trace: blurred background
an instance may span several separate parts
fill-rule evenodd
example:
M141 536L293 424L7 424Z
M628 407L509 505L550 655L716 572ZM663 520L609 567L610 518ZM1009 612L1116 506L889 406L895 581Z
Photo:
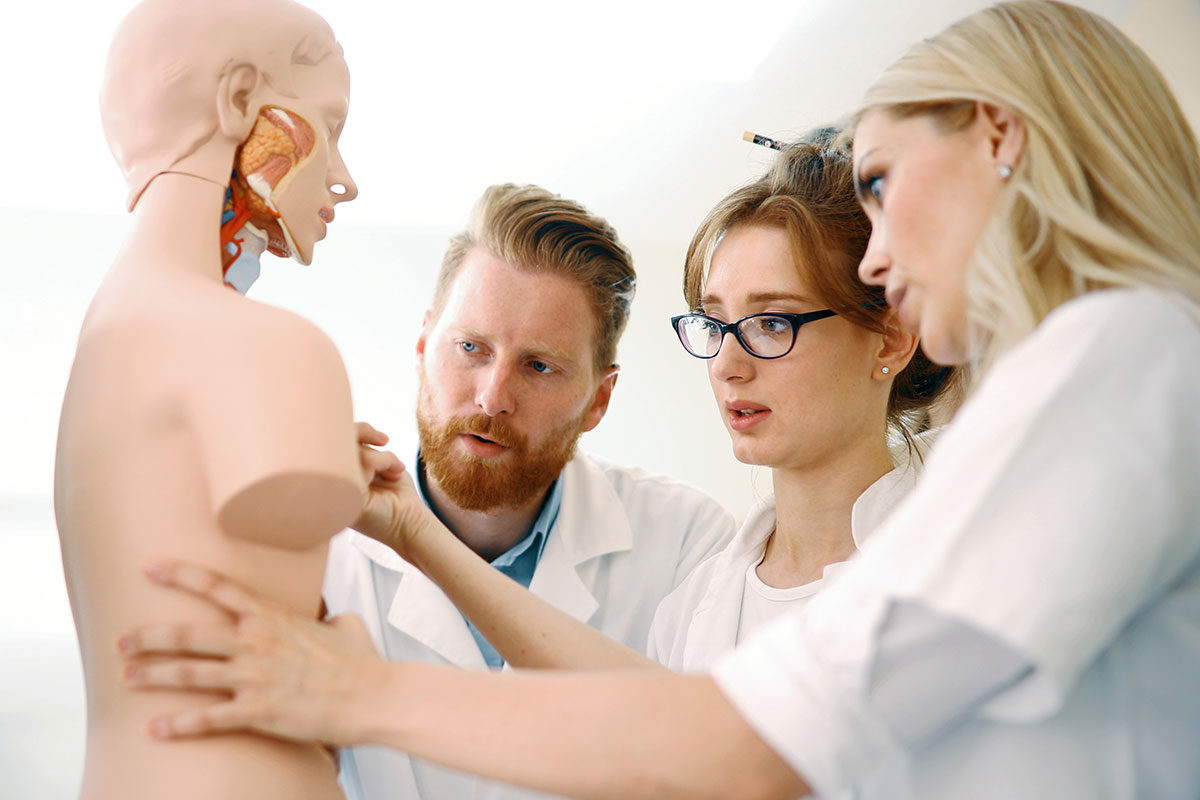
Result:
M357 417L407 440L414 412L413 345L447 238L462 227L475 198L492 182L533 182L577 200L613 223L634 255L641 283L620 354L621 378L606 420L582 440L584 450L679 477L713 494L740 518L770 486L770 473L734 462L700 362L685 355L668 329L667 316L685 310L680 291L683 255L696 225L720 196L764 170L773 152L741 141L744 129L784 140L850 111L871 79L911 42L986 4L967 0L765 0L739 4L685 0L611 0L601 3L466 0L455 4L337 0L307 2L329 20L344 47L353 82L351 109L341 149L361 191L355 203L342 205L310 268L268 257L252 297L294 310L319 324L339 346L351 378ZM0 798L72 798L78 790L84 742L84 696L72 621L63 584L51 497L58 413L82 316L127 228L122 181L102 139L96 101L107 43L129 0L75 0L66 4L27 3L8 8L0 63L7 122L0 127L0 151L8 155L6 190L0 198L0 377ZM1200 0L1086 0L1081 4L1113 20L1157 60L1195 126L1200 117Z

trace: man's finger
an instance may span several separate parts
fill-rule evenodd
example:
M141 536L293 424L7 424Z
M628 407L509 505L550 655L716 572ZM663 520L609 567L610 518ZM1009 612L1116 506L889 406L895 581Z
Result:
M127 633L118 640L118 649L126 658L154 654L183 654L213 657L226 657L234 654L235 634L229 626L211 626L184 623L167 625L147 626Z
M162 561L149 564L145 569L146 574L157 583L186 591L238 617L260 611L263 604L253 593L216 572L197 565L173 561Z

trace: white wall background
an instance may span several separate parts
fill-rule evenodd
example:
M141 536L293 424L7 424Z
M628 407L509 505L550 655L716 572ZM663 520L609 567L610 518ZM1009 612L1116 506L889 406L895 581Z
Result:
M681 476L711 493L742 517L756 497L769 489L769 474L733 461L700 363L682 354L665 321L684 307L679 290L683 254L695 226L717 198L764 169L769 153L739 140L745 128L782 139L849 111L869 81L909 43L984 4L975 0L765 0L749 4L675 0L611 0L602 4L467 0L454 4L349 0L313 0L343 42L353 77L353 98L342 149L360 187L360 199L342 207L311 269L268 258L254 297L296 310L321 325L339 345L351 376L357 415L391 431L409 427L414 397L413 343L442 249L484 187L501 181L534 182L578 200L611 220L634 253L641 284L621 353L623 372L608 417L582 446L610 458ZM7 4L0 68L5 121L0 130L8 177L0 203L0 685L0 798L65 798L75 796L83 749L83 691L58 556L51 497L57 416L82 314L126 230L122 184L99 132L96 99L106 43L129 0L76 0L67 4ZM1200 120L1200 0L1089 0L1083 4L1114 19L1157 60L1193 121Z

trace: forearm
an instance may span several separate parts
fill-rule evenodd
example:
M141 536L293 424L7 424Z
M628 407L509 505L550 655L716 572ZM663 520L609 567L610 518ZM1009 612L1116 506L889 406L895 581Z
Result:
M490 566L439 524L438 529L430 528L412 539L410 557L414 564L436 583L494 647L506 662L517 668L604 669L652 668L658 664L553 606Z
M353 729L361 741L387 745L451 767L540 790L584 798L794 798L807 794L807 786L745 723L709 678L646 672L587 672L504 675L473 673L424 664L382 664L370 702L356 705L362 712Z

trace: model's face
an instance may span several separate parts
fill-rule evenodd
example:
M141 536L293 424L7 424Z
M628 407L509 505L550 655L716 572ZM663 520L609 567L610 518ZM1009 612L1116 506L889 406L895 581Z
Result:
M277 190L276 203L294 258L305 264L311 263L315 244L326 236L326 226L334 220L334 206L355 198L357 190L338 149L338 141L348 112L349 74L342 56L333 54L314 67L298 66L294 68L298 98L287 103L287 108L308 122L313 132L314 142L311 154L288 174Z
M731 334L726 336L718 354L707 362L712 389L737 457L742 462L781 468L804 468L816 465L872 436L877 444L886 426L887 385L871 379L882 338L836 315L802 325L792 351L780 358L766 361L749 355ZM742 225L729 229L714 254L701 302L703 314L730 323L750 314L774 312L803 313L826 308L797 270L785 233L779 228Z
M460 506L482 509L496 505L517 505L545 490L570 458L578 435L596 426L605 412L616 372L599 374L594 361L595 316L583 287L559 275L521 271L477 248L467 254L437 318L428 317L418 343L418 364L423 378L418 413L422 431L422 453L430 474ZM454 495L452 484L492 485L490 492Z
M859 270L860 278L867 284L885 286L888 304L897 310L902 325L920 336L925 353L938 364L959 364L968 357L966 283L967 267L1004 182L997 173L993 142L989 141L982 114L964 130L945 133L927 115L898 119L878 110L864 114L854 138L855 169L863 206L873 225L870 243Z

